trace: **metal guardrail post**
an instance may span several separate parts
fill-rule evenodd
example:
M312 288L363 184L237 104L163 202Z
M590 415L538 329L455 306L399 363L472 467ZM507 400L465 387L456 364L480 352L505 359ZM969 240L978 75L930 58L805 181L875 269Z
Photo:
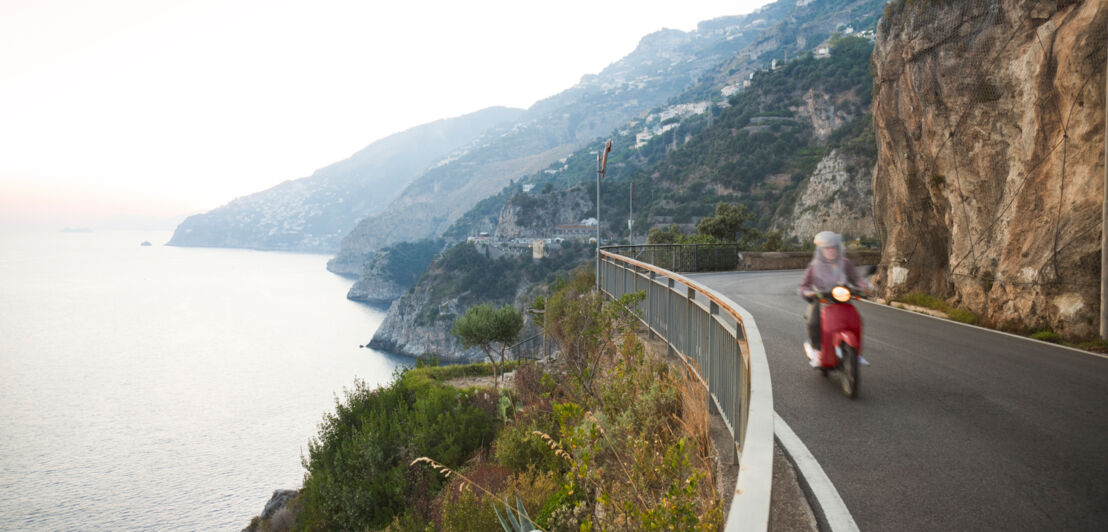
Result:
M654 294L656 273L650 270L646 292L647 304L647 318L648 330L650 339L654 339L655 335L653 331L654 317L655 319L654 308Z
M667 356L674 356L672 344L673 334L674 311L673 298L673 293L675 285L675 280L671 278L667 278L667 287L666 291L667 297L667 304L666 302L667 312L666 336L669 341L667 341Z
M691 352L692 348L692 326L695 292L694 288L688 287L686 291L686 303L687 307L686 316L686 325L685 344L683 347L683 352L687 354Z
M708 409L713 414L718 413L716 407L715 402L710 399L711 395L717 394L718 380L715 376L714 365L720 355L718 352L718 347L719 339L716 331L718 326L716 321L719 315L719 306L713 301L709 301L709 307L707 324L708 328L708 345L705 362L705 367L702 371L706 372L709 391Z

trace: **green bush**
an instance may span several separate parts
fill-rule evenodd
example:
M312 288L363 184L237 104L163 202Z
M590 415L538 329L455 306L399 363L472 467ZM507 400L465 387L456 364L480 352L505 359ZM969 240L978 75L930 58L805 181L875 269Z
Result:
M518 471L525 471L531 468L540 472L563 472L565 468L564 461L557 457L542 438L533 432L537 431L549 435L555 435L556 425L550 415L533 415L531 416L521 416L502 430L496 440L494 447L494 455L497 462L502 465Z
M306 473L301 496L303 506L298 521L298 528L309 530L383 528L408 509L412 501L421 499L441 488L442 479L433 472L423 469L409 470L409 462L420 456L434 456L438 462L457 468L476 451L493 440L498 424L494 411L477 406L475 397L437 383L418 372L400 373L391 385L373 390L360 380L353 389L345 391L345 400L336 402L335 412L324 416L318 437L309 442L308 456L304 460Z

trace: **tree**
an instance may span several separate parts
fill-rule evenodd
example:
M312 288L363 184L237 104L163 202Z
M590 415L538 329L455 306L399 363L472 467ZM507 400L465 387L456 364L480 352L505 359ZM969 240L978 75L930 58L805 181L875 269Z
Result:
M765 241L762 246L762 251L783 251L786 247L782 233L779 231L773 231L765 234Z
M701 219L697 225L697 233L712 236L724 242L733 242L742 241L753 235L755 228L746 226L755 216L746 212L746 206L739 204L727 204L722 202L717 204L715 215Z
M500 369L505 361L506 351L517 340L523 325L523 318L520 312L508 303L497 309L489 304L480 304L469 307L464 314L456 320L452 331L464 347L480 347L486 354L493 366L494 374L494 387L498 390ZM494 351L498 344L499 349Z
M651 228L648 233L648 244L670 244L680 242L684 236L676 224L672 224L667 228L663 229L658 227Z

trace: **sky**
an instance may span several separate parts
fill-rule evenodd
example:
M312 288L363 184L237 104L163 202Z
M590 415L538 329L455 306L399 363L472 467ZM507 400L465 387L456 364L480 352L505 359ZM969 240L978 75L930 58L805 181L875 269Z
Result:
M595 73L632 51L642 36L663 28L692 30L700 20L752 12L768 0L602 1L445 1L117 0L0 0L0 227L173 226L187 215L210 210L234 199L300 177L345 158L378 139L421 124L498 105L524 108L574 85L585 74Z

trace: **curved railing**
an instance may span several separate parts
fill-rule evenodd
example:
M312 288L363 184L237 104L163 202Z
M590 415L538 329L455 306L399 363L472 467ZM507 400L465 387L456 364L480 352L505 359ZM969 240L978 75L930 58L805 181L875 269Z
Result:
M752 316L738 304L708 287L666 269L601 249L598 274L600 289L615 299L626 293L646 292L638 314L650 331L665 341L671 353L688 361L709 391L713 408L719 412L730 430L734 444L732 457L739 464L739 473L725 531L767 530L769 520L774 440L774 416L770 375L762 341Z

